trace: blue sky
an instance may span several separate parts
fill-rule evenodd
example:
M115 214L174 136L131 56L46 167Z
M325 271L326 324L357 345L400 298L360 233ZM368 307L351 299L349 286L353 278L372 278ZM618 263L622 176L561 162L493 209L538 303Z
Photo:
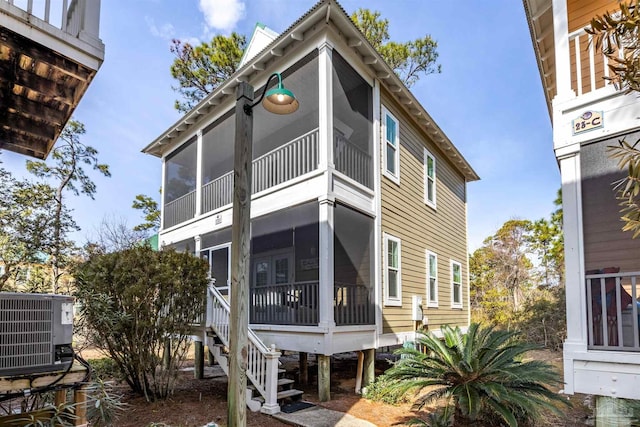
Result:
M554 210L553 201L560 184L559 171L553 154L551 126L521 2L510 0L477 1L419 0L378 1L344 0L340 2L349 14L361 6L380 11L389 21L392 40L405 41L429 34L437 41L442 74L423 77L412 89L417 98L480 175L481 181L468 183L468 219L470 252L507 220L514 218L539 219ZM169 70L173 58L169 50L169 39L174 38L194 41L209 40L212 34L234 31L250 36L257 21L280 33L316 3L312 0L102 0L100 36L106 46L106 60L74 114L75 118L85 123L87 133L82 141L98 149L100 160L111 166L112 178L94 176L98 191L95 200L69 194L67 199L82 230L74 235L79 244L84 243L104 217L123 217L131 227L140 222L140 215L130 204L138 192L159 197L161 166L160 159L143 154L139 151L181 117L173 107L176 96ZM18 174L23 174L25 158L3 151L2 160L6 168Z

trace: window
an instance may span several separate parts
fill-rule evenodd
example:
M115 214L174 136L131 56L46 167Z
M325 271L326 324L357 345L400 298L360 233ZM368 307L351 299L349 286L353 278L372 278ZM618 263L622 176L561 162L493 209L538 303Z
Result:
M436 207L436 159L428 150L424 149L424 171L425 199L425 203L435 209Z
M426 256L427 264L426 268L427 272L427 307L438 307L438 294L437 271L437 256L434 252L426 251Z
M383 109L383 121L384 149L384 175L386 176L399 185L400 179L400 167L399 134L399 121L385 109Z
M454 308L462 308L462 281L461 264L455 261L451 261L451 273L452 287L451 306Z
M400 239L384 234L384 267L385 291L385 305L396 306L402 306L401 287L401 266L400 262L401 252L401 243Z

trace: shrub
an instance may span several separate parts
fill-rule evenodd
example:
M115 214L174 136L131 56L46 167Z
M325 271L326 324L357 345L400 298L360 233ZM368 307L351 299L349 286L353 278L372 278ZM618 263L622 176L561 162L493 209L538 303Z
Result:
M177 253L173 249L157 252L146 245L112 253L94 255L76 268L77 296L82 305L81 312L89 327L95 343L109 354L133 391L142 395L148 400L163 398L172 393L179 365L185 358L192 323L204 312L204 303L208 278L208 266L203 260L186 253ZM172 350L165 354L166 349Z
M560 385L560 381L552 366L545 362L533 360L523 361L525 353L537 347L521 340L518 332L496 330L492 327L483 327L473 323L465 335L458 327L454 329L446 325L441 328L444 335L443 340L429 334L420 334L417 340L418 349L403 348L396 351L402 358L385 374L391 380L388 390L393 393L414 391L423 393L417 395L415 406L421 408L427 403L444 398L446 402L445 413L453 413L453 425L502 425L517 426L519 422L526 422L540 415L542 409L549 409L559 412L556 403L568 405L566 401L547 387Z

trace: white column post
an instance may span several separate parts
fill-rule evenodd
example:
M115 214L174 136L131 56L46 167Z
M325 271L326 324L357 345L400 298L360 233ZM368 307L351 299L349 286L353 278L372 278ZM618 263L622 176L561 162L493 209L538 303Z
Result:
M101 0L77 0L81 2L83 15L81 18L81 24L78 37L94 46L102 44L99 37L100 16Z
M373 167L374 196L376 213L374 224L375 229L374 238L374 270L375 300L376 304L375 311L376 326L377 332L376 341L383 332L382 301L383 301L381 281L381 261L382 257L381 253L382 237L381 212L381 117L381 109L380 80L374 80L373 93Z
M567 0L554 0L552 5L553 11L554 39L555 49L556 86L557 90L556 98L563 100L575 97L575 94L571 88L571 73L570 62L569 39L567 4Z
M277 401L278 385L278 380L279 358L281 354L280 352L276 351L275 346L272 345L271 349L268 353L264 354L266 361L266 376L265 387L266 395L264 404L262 405L261 412L268 414L274 414L280 412L280 408Z
M326 199L320 200L319 207L319 270L319 326L328 328L331 331L335 326L333 307L334 281L334 200Z
M584 275L582 214L581 180L579 144L575 144L556 153L560 163L562 186L563 229L564 237L566 309L567 337L564 344L564 366L565 392L573 395L573 353L577 351L586 351L587 345L586 291Z
M320 170L326 170L334 167L333 148L333 112L332 79L332 53L333 47L328 41L324 41L318 46L319 54L318 60L319 72L319 162Z
M162 161L161 186L160 197L160 208L161 210L159 231L162 231L164 228L165 204L165 196L166 190L165 186L166 166L166 156L162 156ZM160 241L159 243L159 249L160 247Z
M203 133L201 128L197 133L196 150L197 150L196 159L196 203L195 216L198 217L202 212L202 184L203 154Z

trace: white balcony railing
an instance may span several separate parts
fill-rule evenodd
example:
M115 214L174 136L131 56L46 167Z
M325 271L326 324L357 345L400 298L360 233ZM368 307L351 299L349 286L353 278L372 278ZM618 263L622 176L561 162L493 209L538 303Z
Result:
M334 144L335 166L336 170L346 175L357 182L369 188L372 188L372 157L367 153L355 145L341 134L336 133L334 136Z
M630 273L611 273L586 275L588 338L588 348L598 350L640 351L639 318L640 311L637 300L638 294L637 284L640 272L632 272Z
M317 128L255 159L252 163L252 194L263 191L317 169L318 165L318 130ZM232 203L233 193L233 172L229 172L202 186L202 213L209 212Z
M84 35L97 39L99 34L100 0L0 0L0 7L6 11L16 16L21 16L30 22L34 17L76 38L80 38Z
M163 227L167 228L193 218L195 215L196 201L196 191L194 190L170 202L165 204Z
M574 50L570 53L571 57L571 72L572 80L575 80L575 90L577 95L580 96L584 93L592 92L603 87L611 85L610 81L605 78L609 76L609 66L607 57L599 50L595 51L595 43L592 42L592 36L586 33L585 29L581 29L569 34L569 46ZM624 55L624 51L620 50L618 54L621 59Z

